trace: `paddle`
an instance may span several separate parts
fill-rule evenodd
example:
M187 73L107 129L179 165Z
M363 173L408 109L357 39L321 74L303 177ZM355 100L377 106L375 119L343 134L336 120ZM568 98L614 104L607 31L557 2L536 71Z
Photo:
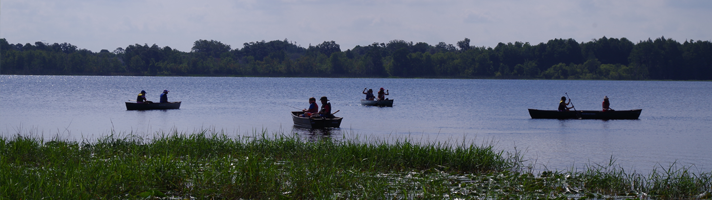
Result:
M565 93L567 97L568 99L569 97L569 102L571 103L572 107L576 113L577 118L581 118L580 113L576 111L575 107L571 101L571 99L568 95L566 91Z
M575 112L576 110L574 105L571 101L571 99L568 95L566 91L565 93L567 97L568 99L569 97L569 102L571 103L572 107L574 110Z
M341 110L336 110L338 111L333 112L332 115L337 113Z

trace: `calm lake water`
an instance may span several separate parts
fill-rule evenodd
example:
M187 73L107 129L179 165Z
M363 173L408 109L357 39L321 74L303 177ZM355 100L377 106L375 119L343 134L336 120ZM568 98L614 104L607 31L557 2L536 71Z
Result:
M41 76L0 75L0 135L7 138L20 134L50 139L56 137L71 140L92 140L111 133L134 134L150 137L160 132L178 131L188 133L204 129L223 131L229 135L250 135L265 130L269 133L295 134L306 137L363 138L384 140L405 139L426 143L445 142L451 144L493 144L497 149L509 152L522 151L526 159L540 169L567 169L597 163L606 165L612 156L619 165L629 170L648 172L655 167L669 167L673 162L680 166L691 166L693 172L712 172L712 82L648 81L514 80L406 79L324 78L180 77ZM603 96L608 96L614 109L643 109L639 120L566 120L530 119L527 108L556 109L559 99L567 92L575 107L581 110L599 110ZM294 128L289 111L306 108L308 97L328 96L338 116L344 117L341 128L326 132ZM123 102L134 99L141 90L147 90L148 100L158 101L160 93L165 89L169 90L169 101L183 101L180 110L152 111L127 111ZM359 102L364 96L361 92L365 87L376 90L382 86L390 91L389 98L395 99L394 106L382 108L361 106Z

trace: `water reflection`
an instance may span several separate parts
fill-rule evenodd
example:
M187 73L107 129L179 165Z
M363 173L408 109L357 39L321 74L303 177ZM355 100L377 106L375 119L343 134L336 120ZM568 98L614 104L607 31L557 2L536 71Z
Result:
M608 120L603 120L602 126L603 130L610 130Z
M331 139L333 136L338 135L342 135L342 129L340 128L325 128L319 129L305 128L297 126L293 126L293 128L291 132L309 141L317 141L323 139Z

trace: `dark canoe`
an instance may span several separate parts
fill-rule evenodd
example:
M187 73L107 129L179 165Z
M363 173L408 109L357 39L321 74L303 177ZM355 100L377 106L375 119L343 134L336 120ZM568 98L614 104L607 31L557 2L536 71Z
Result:
M548 110L528 109L530 116L534 119L638 119L641 113L642 109L627 110L605 111L607 112L588 110L580 110L576 111L560 112L556 110Z
M146 110L167 109L179 109L182 102L178 101L177 102L161 103L142 103L130 102L126 102L125 101L127 110Z
M362 105L367 106L375 106L388 107L392 107L393 105L393 99L379 100L375 101L362 99L361 102Z
M296 126L307 128L322 128L335 127L335 128L339 127L342 120L342 117L327 118L321 117L301 117L299 116L305 112L299 111L293 111L291 112L294 124Z

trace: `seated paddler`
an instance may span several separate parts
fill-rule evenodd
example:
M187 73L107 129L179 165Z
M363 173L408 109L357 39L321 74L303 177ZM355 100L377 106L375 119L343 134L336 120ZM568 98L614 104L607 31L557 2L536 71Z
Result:
M568 106L571 102L570 98L567 104L566 99L566 97L562 96L561 99L561 100L559 104L558 111L560 112L564 111L568 111L572 108L574 107L568 107Z
M368 89L368 91L365 90L368 88L364 88L364 91L361 92L366 95L365 99L368 100L372 101L375 100L375 95L374 97L373 91L372 89Z
M136 102L139 103L154 103L151 101L147 101L146 97L146 93L145 90L143 90L138 94Z
M167 99L168 99L167 95L169 91L168 90L164 90L162 94L160 96L160 103L169 103Z
M604 99L602 103L602 110L603 112L610 111L615 111L611 108L610 107L610 102L607 96L604 96Z
M325 96L324 96L320 98L321 104L322 102L322 106L321 110L317 113L322 117L332 118L334 117L331 112L331 107L330 103L328 103L329 99Z
M385 98L385 95L389 95L388 89L387 91L386 89L384 93L384 88L380 88L379 92L378 93L378 100L380 101L384 100L388 100L388 98Z

